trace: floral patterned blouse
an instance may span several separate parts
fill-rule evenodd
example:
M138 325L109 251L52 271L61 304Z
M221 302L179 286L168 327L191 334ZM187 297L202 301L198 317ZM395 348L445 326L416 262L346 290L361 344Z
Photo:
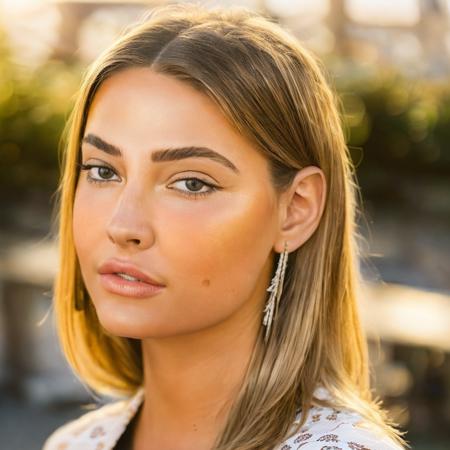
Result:
M359 414L349 410L313 406L310 411L307 420L298 433L286 440L273 450L405 450L385 435L379 434L363 420ZM144 398L144 390L142 386L134 396L127 399L113 402L102 406L95 410L89 412L57 429L49 436L44 444L43 450L117 450L132 422ZM329 397L329 392L322 387L318 387L314 394L318 398ZM299 423L300 410L294 423Z

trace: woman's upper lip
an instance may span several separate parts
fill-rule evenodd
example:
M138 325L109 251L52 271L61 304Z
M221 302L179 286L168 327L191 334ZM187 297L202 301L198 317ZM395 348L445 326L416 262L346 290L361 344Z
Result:
M106 261L100 266L99 271L100 274L118 273L118 272L126 274L132 276L150 284L158 286L163 286L165 285L157 281L148 274L144 272L140 269L134 264L130 261L122 260L113 258Z

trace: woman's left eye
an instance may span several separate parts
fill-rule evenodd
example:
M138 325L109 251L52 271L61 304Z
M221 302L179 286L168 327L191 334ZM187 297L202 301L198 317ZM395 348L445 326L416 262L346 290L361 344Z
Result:
M194 197L205 196L211 194L219 189L219 187L212 184L206 182L198 178L192 177L188 178L182 178L177 180L173 183L183 182L185 187L187 187L187 190L183 189L176 188L175 190L180 191L184 195L190 197ZM200 191L204 186L208 190Z
M113 179L112 176L117 175L113 169L107 166L102 165L84 164L80 164L80 170L88 170L87 181L95 183L101 183L111 181L119 181ZM93 176L96 172L98 176Z

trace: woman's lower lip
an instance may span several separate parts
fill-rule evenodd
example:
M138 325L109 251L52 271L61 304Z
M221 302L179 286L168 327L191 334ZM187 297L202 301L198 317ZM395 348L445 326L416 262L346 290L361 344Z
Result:
M118 275L110 273L111 274L100 274L100 277L102 285L106 290L112 293L127 297L144 298L152 296L160 292L164 289L164 286L158 286L143 282L137 281L130 281L123 278Z

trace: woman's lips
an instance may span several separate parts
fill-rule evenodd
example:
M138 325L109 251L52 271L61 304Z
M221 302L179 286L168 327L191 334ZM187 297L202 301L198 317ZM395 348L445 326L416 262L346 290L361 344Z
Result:
M164 286L159 286L141 281L133 281L127 280L114 273L105 273L99 274L101 283L105 290L115 294L127 297L142 298L150 297L160 292L164 289Z
M143 282L154 285L159 286L163 286L164 284L158 281L151 275L146 273L130 260L123 260L116 258L111 258L103 263L99 268L98 271L101 274L113 274L122 273L129 276L133 277Z

